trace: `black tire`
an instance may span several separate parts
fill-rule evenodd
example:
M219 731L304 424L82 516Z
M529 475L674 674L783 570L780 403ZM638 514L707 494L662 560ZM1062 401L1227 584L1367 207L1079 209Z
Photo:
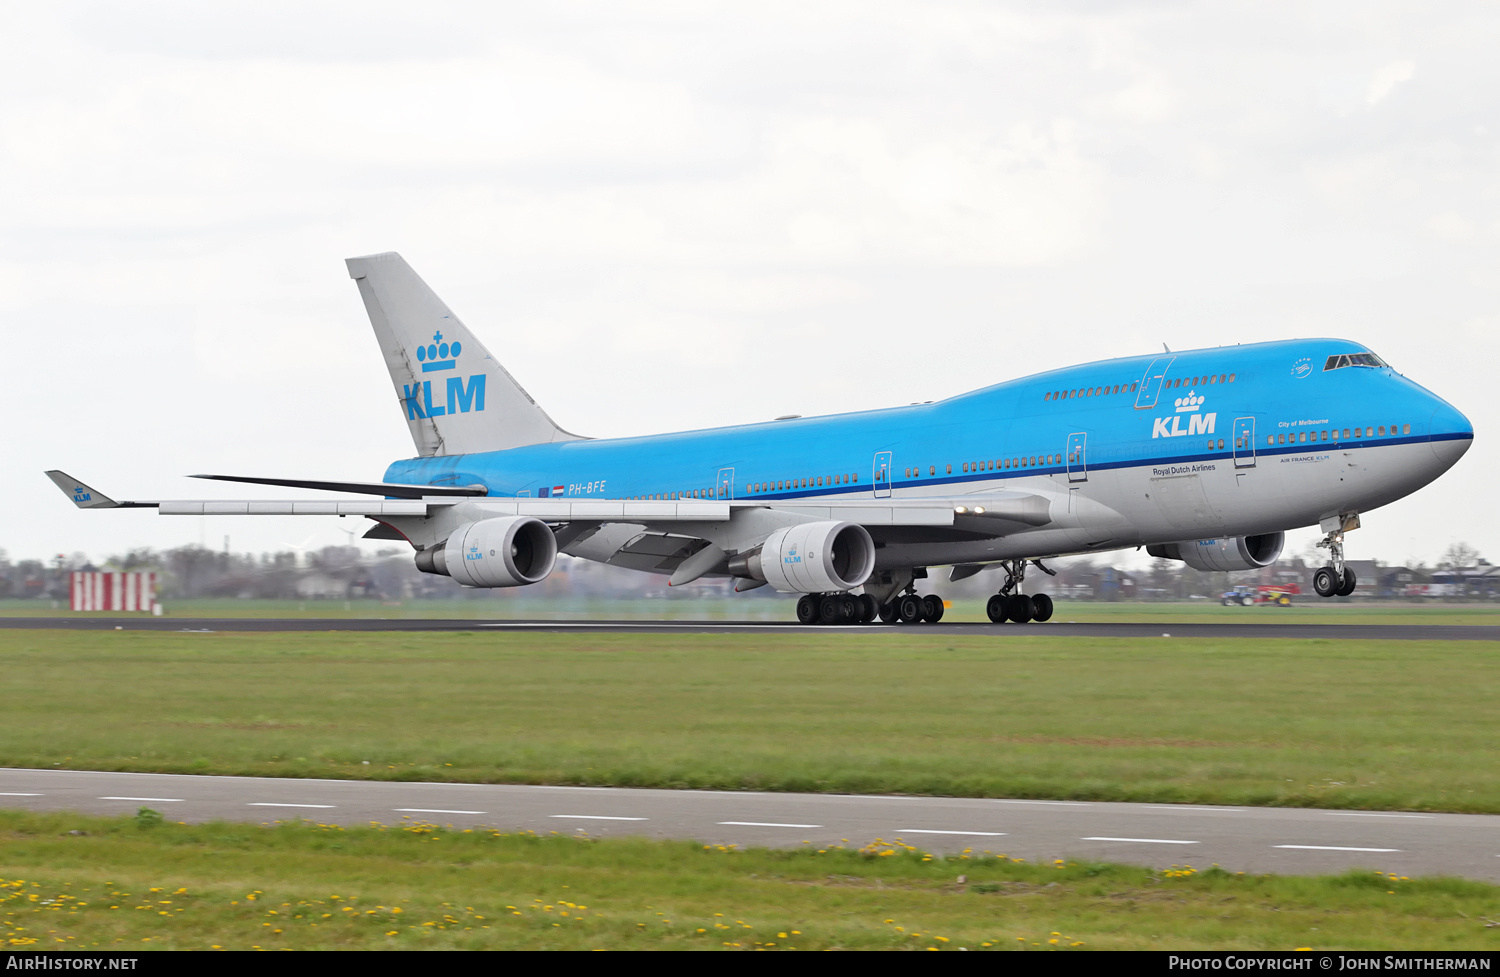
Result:
M922 599L923 608L922 618L925 623L938 623L943 616L945 609L943 600L938 595L928 595Z
M1354 591L1356 587L1357 581L1356 575L1352 569L1346 565L1344 569L1343 580L1336 592L1338 596L1345 597L1350 596Z
M817 623L819 611L816 595L806 594L798 600L796 608L797 619L800 624L808 625Z
M842 608L839 596L831 594L822 597L819 603L819 623L826 626L838 624L842 622Z
M855 596L848 594L844 594L839 598L840 612L840 623L845 625L859 623L862 608L862 604Z
M1000 624L1007 622L1006 605L1006 598L1000 595L993 595L988 600L986 606L986 613L992 623Z
M1007 617L1012 621L1019 624L1029 623L1033 618L1035 613L1034 603L1031 598L1025 595L1017 594L1007 599Z
M1325 598L1334 596L1338 589L1339 580L1332 566L1325 566L1318 569L1313 576L1313 587L1318 596Z
M880 606L876 600L870 594L864 594L859 597L861 612L858 620L859 624L869 624L879 616Z
M922 603L921 598L915 595L905 595L897 599L898 612L897 623L908 624L920 623L922 619Z
M1033 618L1034 622L1046 622L1052 617L1054 610L1054 603L1048 594L1037 594L1032 597L1034 609Z
M878 611L878 616L882 623L887 624L897 623L898 611L899 609L895 601L880 604Z

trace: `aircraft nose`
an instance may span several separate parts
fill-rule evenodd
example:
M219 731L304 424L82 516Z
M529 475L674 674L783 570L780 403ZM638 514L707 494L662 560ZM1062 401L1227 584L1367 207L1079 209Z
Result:
M1429 425L1429 444L1437 460L1445 470L1453 465L1471 447L1473 440L1472 424L1466 416L1445 402L1440 402L1432 415Z

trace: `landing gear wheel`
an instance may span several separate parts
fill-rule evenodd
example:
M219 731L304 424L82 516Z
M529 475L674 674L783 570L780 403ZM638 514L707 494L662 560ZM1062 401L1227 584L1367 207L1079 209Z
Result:
M898 623L907 624L921 623L922 617L922 599L914 594L901 596L897 601L898 612L897 619Z
M945 609L943 600L936 595L928 595L922 599L922 620L926 623L937 623L943 616Z
M840 618L840 624L853 624L859 622L862 607L862 603L855 597L849 594L844 594L839 598Z
M1343 580L1336 592L1338 596L1345 597L1350 596L1354 591L1357 583L1357 579L1353 570L1346 565L1344 568Z
M860 608L859 624L869 624L879 616L880 606L876 600L869 593L859 596Z
M842 622L842 609L839 595L824 595L819 602L819 623L825 625L834 625Z
M1033 620L1037 622L1046 622L1052 617L1054 609L1053 602L1049 595L1043 594L1032 595L1033 608Z
M878 616L882 623L887 624L897 623L898 613L899 609L895 601L881 604L878 610Z
M1035 607L1031 597L1017 594L1007 599L1006 609L1008 618L1016 623L1021 624L1027 623L1033 619L1035 612Z
M805 594L798 600L796 610L798 623L805 625L809 625L817 622L819 615L818 601L815 595Z
M998 594L990 597L986 605L986 613L992 623L1000 624L1007 620L1006 607L1006 598Z
M1318 596L1326 598L1334 596L1338 592L1340 582L1332 566L1324 566L1316 571L1313 577L1313 587Z

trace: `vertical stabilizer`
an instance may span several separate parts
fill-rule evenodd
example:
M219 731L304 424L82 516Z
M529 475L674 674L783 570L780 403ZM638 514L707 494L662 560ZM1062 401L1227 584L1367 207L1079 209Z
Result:
M414 271L398 253L385 253L346 259L347 266L360 291L418 453L425 457L493 451L533 444L581 439L559 428Z

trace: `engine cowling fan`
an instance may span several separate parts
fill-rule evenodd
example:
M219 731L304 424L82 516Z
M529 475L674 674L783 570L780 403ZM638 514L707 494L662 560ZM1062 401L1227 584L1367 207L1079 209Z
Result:
M512 516L487 519L468 524L452 535L445 543L420 551L416 556L416 565L421 571L448 575L463 585L479 588L495 588L521 586L538 582L547 577L553 569L557 553L556 537L546 524L532 517Z
M1148 554L1155 557L1179 560L1200 571L1235 571L1261 568L1275 562L1283 548L1285 535L1282 531L1254 536L1211 539L1152 545L1147 547Z
M769 582L776 590L787 593L823 593L849 590L862 585L874 570L875 548L869 533L861 526L849 522L827 521L801 524L771 533L757 551L737 557L730 562L730 572L735 575Z

